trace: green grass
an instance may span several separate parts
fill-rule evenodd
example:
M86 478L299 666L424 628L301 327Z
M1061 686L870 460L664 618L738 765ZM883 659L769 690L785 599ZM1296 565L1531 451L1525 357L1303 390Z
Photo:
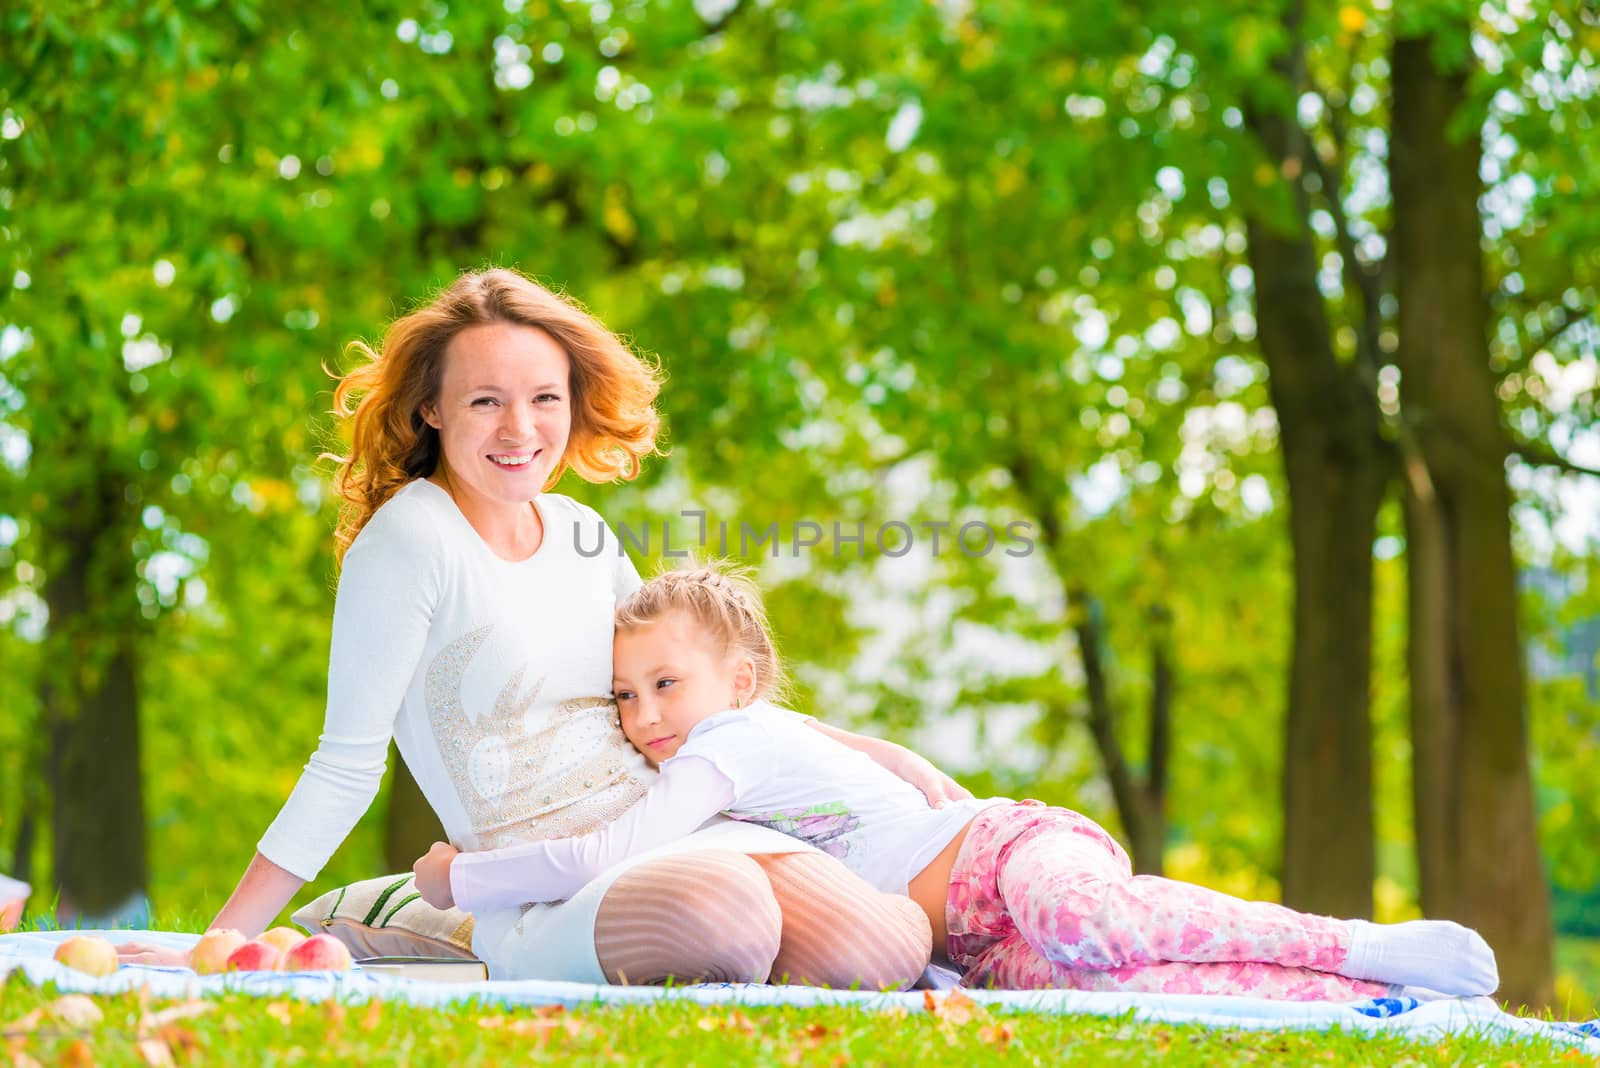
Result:
M1554 1009L1558 1018L1581 1020L1600 1017L1600 939L1569 937L1557 937L1555 946L1556 980L1556 1002Z
M570 1011L467 1006L428 1010L397 1003L319 1004L231 995L197 1001L161 1001L132 994L92 998L104 1019L74 1026L56 1015L60 999L53 987L35 988L14 975L0 990L0 1039L14 1063L127 1065L228 1063L270 1065L389 1063L466 1066L514 1063L768 1065L1042 1065L1058 1063L1195 1065L1274 1064L1445 1065L1569 1065L1591 1061L1570 1048L1541 1041L1503 1041L1462 1035L1443 1041L1341 1032L1249 1032L1184 1025L1135 1024L1126 1019L987 1012L960 997L935 1012L891 1013L845 1008L716 1008L681 1003L628 1007L599 1006Z

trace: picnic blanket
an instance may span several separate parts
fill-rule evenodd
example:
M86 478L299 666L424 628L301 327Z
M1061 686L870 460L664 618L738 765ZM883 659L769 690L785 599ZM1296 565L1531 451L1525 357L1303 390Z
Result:
M188 969L124 966L111 976L96 979L53 961L55 946L75 934L96 934L116 942L135 941L188 949L199 935L168 932L119 930L34 932L0 936L0 978L19 970L32 984L54 983L62 991L95 994L123 993L144 986L155 996L178 998L230 992L318 1001L329 998L363 1002L373 997L435 1007L471 1000L498 1006L633 1004L677 1000L711 1006L848 1005L921 1011L925 1004L923 992L883 993L755 984L701 984L673 988L616 986L540 981L437 982L357 971L337 973L238 973L200 977ZM1354 1003L1282 1002L1243 997L1065 991L962 991L987 1008L1056 1014L1133 1015L1136 1020L1247 1029L1293 1029L1404 1032L1431 1039L1453 1034L1482 1033L1506 1037L1540 1036L1600 1056L1600 1022L1564 1023L1519 1017L1501 1011L1490 997L1419 1002L1412 998L1376 998Z

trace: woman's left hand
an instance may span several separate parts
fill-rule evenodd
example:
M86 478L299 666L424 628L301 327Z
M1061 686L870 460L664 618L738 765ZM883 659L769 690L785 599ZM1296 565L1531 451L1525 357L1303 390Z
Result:
M445 910L452 908L454 903L450 880L450 866L460 851L448 843L436 842L425 855L417 860L413 866L416 889L426 903L438 909Z

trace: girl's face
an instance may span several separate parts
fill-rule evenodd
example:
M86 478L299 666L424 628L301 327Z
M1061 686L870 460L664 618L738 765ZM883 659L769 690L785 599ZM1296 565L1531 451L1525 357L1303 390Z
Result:
M469 496L474 504L527 503L539 494L566 450L571 428L570 365L566 352L545 331L517 324L497 322L467 328L453 337L446 350L438 399L422 408L423 419L440 433L441 449L453 492Z
M754 690L754 669L749 659L735 653L723 655L686 614L676 612L650 624L620 630L615 634L613 688L625 736L654 765L674 755L695 726L710 716L749 701Z

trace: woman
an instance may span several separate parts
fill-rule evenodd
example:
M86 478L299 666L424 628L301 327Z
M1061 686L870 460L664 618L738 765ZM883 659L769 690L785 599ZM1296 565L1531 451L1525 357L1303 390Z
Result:
M379 351L355 345L369 360L338 385L335 407L351 421L352 449L337 475L346 502L337 533L342 567L334 615L326 723L318 748L213 926L258 934L331 856L376 795L392 737L452 841L468 851L581 833L608 823L640 798L655 774L622 735L609 694L613 606L641 582L620 550L587 557L577 551L576 531L596 529L593 510L547 490L569 467L588 482L633 478L656 445L658 374L583 309L511 270L496 269L464 275L428 304L392 323ZM910 900L878 893L834 860L769 829L724 821L606 873L565 902L478 914L473 947L495 977L627 982L787 979L826 985L905 986L922 972L931 946L927 920ZM935 804L966 793L920 758L897 746L821 727L917 785ZM135 944L123 948L128 963L170 963L171 956Z

